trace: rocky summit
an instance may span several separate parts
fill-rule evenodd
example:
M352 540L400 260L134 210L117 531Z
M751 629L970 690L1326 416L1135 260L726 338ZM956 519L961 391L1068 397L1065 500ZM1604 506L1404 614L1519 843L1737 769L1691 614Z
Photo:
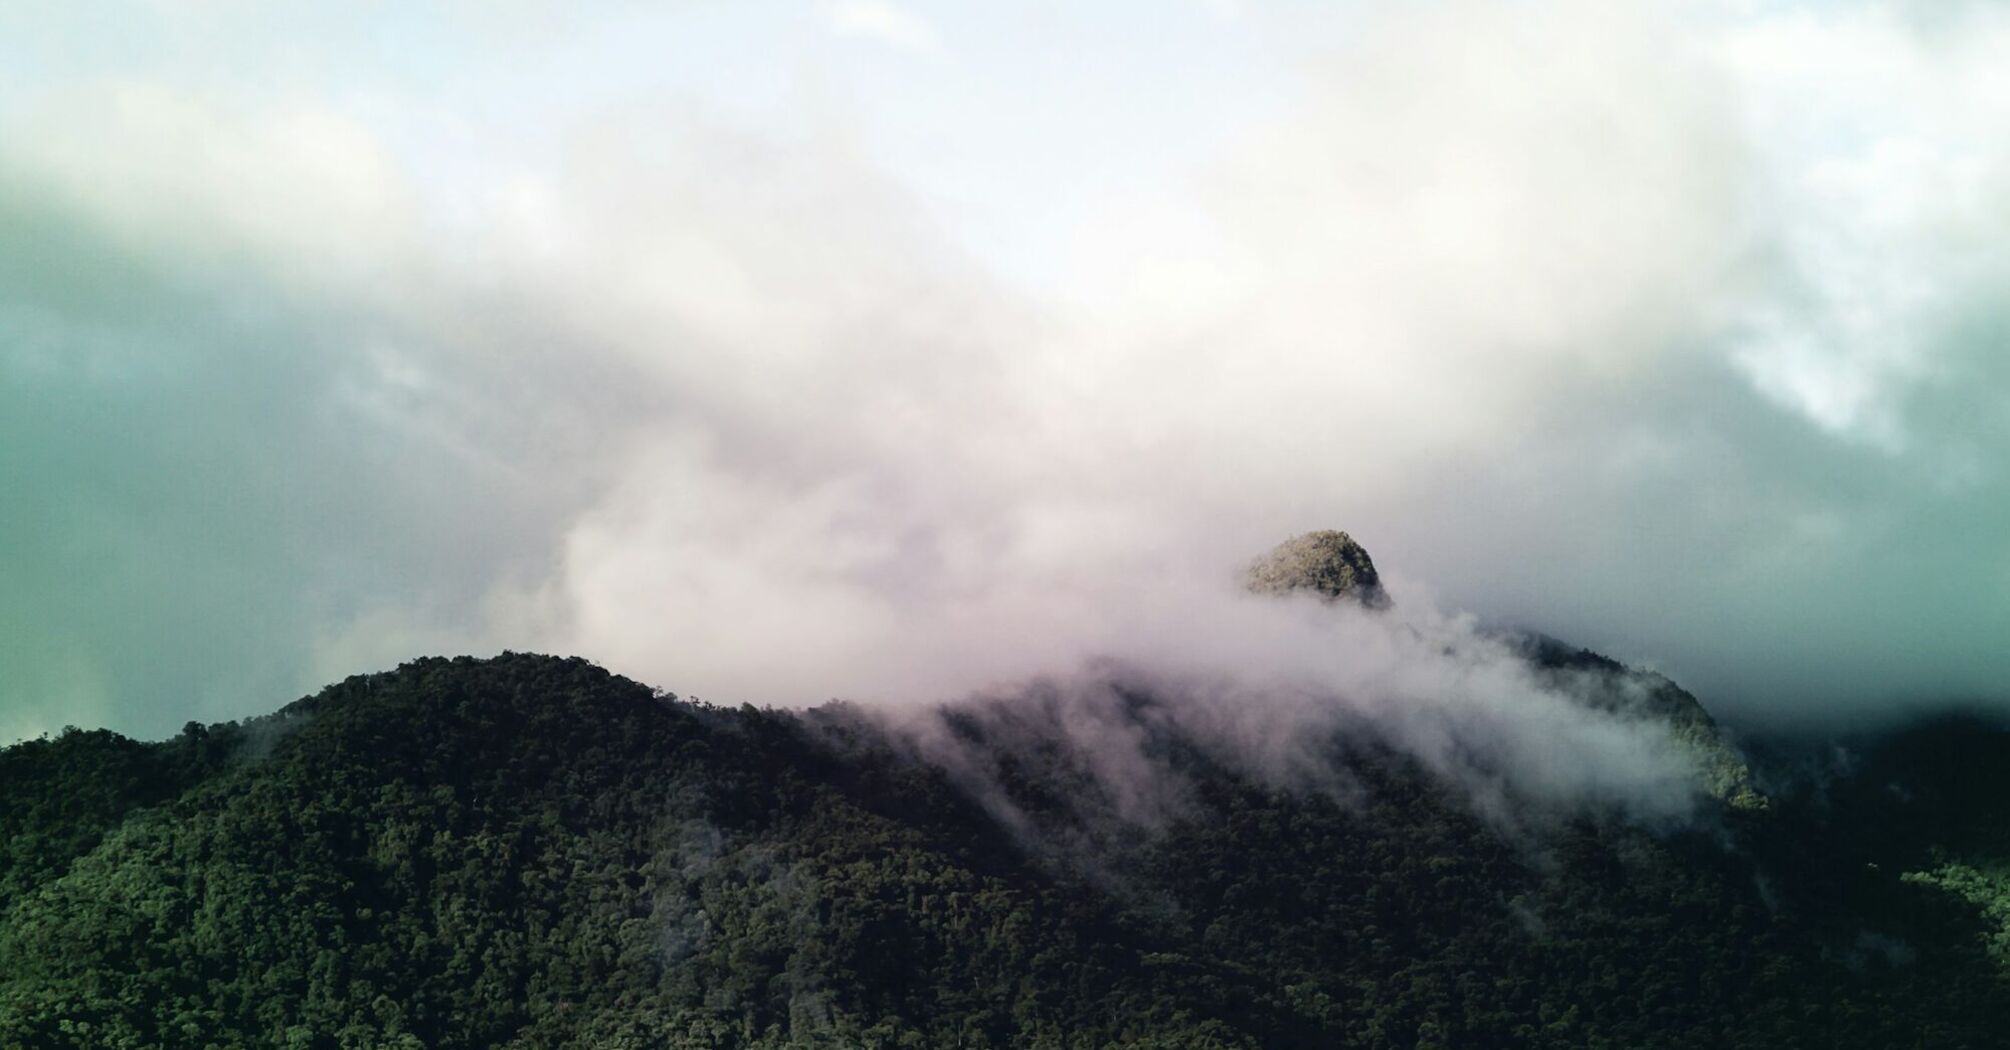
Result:
M1304 534L1283 543L1255 562L1247 571L1246 582L1250 590L1266 594L1311 593L1330 601L1353 600L1370 609L1387 609L1391 603L1368 552L1344 531L1322 530Z

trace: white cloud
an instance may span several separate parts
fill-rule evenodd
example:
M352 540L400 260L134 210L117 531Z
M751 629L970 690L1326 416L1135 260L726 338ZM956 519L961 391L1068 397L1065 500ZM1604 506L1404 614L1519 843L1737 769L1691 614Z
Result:
M834 0L823 5L824 15L833 32L841 36L872 40L895 49L930 58L939 58L945 53L940 37L928 22L888 0Z
M290 281L313 285L319 295L340 283L346 295L370 284L378 291L397 287L409 274L385 270L412 257L422 221L408 179L373 130L333 109L313 105L235 107L210 98L141 83L110 83L68 93L29 120L6 157L15 169L31 171L91 214L151 251L176 253L188 266L235 266L284 260Z
M931 210L823 110L758 127L654 97L572 111L548 155L498 145L445 223L419 149L339 107L150 86L75 92L7 151L21 177L62 200L50 213L169 278L203 273L274 315L246 328L213 299L178 300L168 315L202 321L171 353L99 318L132 307L123 285L68 301L16 257L5 288L52 323L51 360L102 343L163 376L136 431L77 456L134 457L209 485L181 518L255 512L256 540L227 559L129 506L131 534L190 549L162 562L160 594L191 586L299 643L321 674L443 646L575 649L663 685L721 700L940 695L1068 662L1152 630L1205 632L1157 610L1212 615L1193 593L1289 532L1337 524L1460 602L1716 675L1842 704L1923 681L1979 688L2004 677L1990 638L2010 609L1987 566L2010 561L1966 499L2000 498L2002 430L1962 430L1944 404L1973 409L1991 365L1951 332L1986 316L2001 276L2002 168L1991 138L2001 78L1976 50L1848 9L1752 23L1574 2L1531 10L1457 3L1382 12L1320 52L1294 108L1218 159L1201 185L1090 213L1065 297L1018 289L941 235ZM893 8L826 7L840 29L940 46ZM61 446L38 460L51 503L105 503ZM131 387L0 393L122 419ZM1859 567L1874 557L1916 583L1916 598L1886 607L1858 602ZM170 418L215 424L216 439L188 452L145 429ZM1930 451L1963 484L1922 489L1909 468ZM66 567L115 589L115 563ZM1903 664L1872 659L1894 637L1918 656ZM291 464L241 470L225 447ZM955 143L982 154L987 130L974 122Z
M1999 57L2010 44L2010 17L1991 7L1973 7L1924 21L1905 9L1865 3L1821 12L1789 8L1725 30L1715 47L1737 85L1750 139L1762 162L1758 191L1773 223L1783 287L1769 288L1746 312L1751 335L1734 357L1761 391L1833 434L1896 453L1916 437L1905 410L1911 389L1944 375L1948 323L2005 279L2006 189L2010 189L2010 149L1996 131L2010 122L2010 82Z

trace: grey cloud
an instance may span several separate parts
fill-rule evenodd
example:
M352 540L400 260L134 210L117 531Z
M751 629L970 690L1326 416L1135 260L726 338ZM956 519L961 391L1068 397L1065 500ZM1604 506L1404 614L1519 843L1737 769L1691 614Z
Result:
M1087 277L1066 303L1013 287L945 239L916 198L822 123L805 135L733 128L654 102L562 129L558 154L482 182L457 219L433 213L409 161L343 119L145 95L129 117L13 147L4 267L0 458L17 499L0 506L8 574L6 734L96 719L139 731L265 708L316 679L434 649L542 648L582 652L624 672L715 700L811 703L833 695L922 703L1150 648L1140 631L1189 640L1223 615L1209 588L1252 554L1307 527L1347 527L1412 591L1656 665L1743 720L1854 719L1907 696L2001 693L2010 610L2001 324L2000 176L1974 182L1962 208L1849 226L1848 253L1898 247L1938 295L1865 300L1908 336L1904 368L1830 340L1849 301L1810 246L1854 206L1915 186L1905 168L1863 167L1849 194L1793 195L1829 159L1747 125L1823 107L1822 80L1740 80L1784 46L1777 26L1647 17L1512 19L1457 5L1368 27L1285 119L1230 158L1161 225L1151 215L1080 232ZM1817 387L1862 366L1878 383L1861 418L1889 420L1896 442L1817 412L1753 365L1762 321L1808 337ZM1871 50L1913 47L1853 8L1804 22ZM1203 673L1298 657L1246 635ZM1920 165L2006 171L1994 158L1927 154ZM1424 755L1465 730L1411 725ZM1949 216L1996 223L1944 243ZM1217 239L1180 235L1193 211Z
M0 502L0 550L9 582L3 603L6 730L15 734L101 720L128 731L161 734L188 720L260 713L332 672L317 650L346 624L387 606L411 610L445 645L469 644L447 625L469 620L498 579L539 576L576 484L536 465L547 454L535 399L553 388L510 390L507 373L462 383L419 332L339 298L317 301L237 266L221 271L111 231L47 186L16 179L5 194L8 250L0 254L0 466L10 498Z

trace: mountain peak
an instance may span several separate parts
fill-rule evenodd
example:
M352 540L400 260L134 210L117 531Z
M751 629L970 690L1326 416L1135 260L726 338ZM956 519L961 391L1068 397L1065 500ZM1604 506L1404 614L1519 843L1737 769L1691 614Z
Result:
M1250 566L1245 578L1248 588L1256 593L1281 595L1304 591L1314 593L1328 601L1351 599L1370 609L1387 609L1391 603L1368 552L1344 531L1324 530L1302 534L1279 545Z

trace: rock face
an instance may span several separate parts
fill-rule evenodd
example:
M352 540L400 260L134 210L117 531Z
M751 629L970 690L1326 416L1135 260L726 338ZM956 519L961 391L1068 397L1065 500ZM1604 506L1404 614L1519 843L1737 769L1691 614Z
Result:
M1370 609L1387 609L1391 603L1368 552L1343 531L1325 530L1306 533L1283 543L1253 564L1246 573L1246 583L1251 591L1268 594L1313 593L1328 601L1353 600Z

